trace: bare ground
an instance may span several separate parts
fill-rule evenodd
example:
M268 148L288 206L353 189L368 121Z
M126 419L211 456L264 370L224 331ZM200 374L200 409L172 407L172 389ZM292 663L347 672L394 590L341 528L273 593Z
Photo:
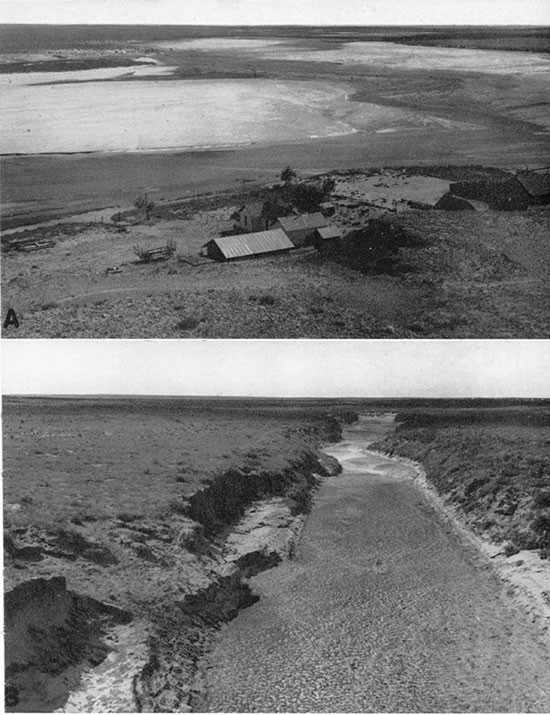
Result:
M337 211L333 221L347 231L363 226L369 218L382 216L393 225L405 229L415 240L415 247L400 249L399 259L390 274L366 274L305 248L290 255L222 264L199 258L201 245L231 226L231 197L219 197L220 207L190 210L186 201L165 206L162 219L130 226L127 233L118 233L110 223L36 229L35 235L53 237L58 242L52 249L30 254L8 253L2 261L3 305L15 309L22 326L4 330L4 337L213 338L403 338L426 337L463 338L547 338L550 308L546 287L550 262L550 245L546 239L550 226L550 211L535 207L523 212L454 212L411 210L406 203L435 192L428 176L411 177L405 185L397 172L372 172L335 173ZM168 239L176 243L176 254L189 259L194 265L173 259L161 263L141 264L133 252L134 245L149 247L164 245ZM122 272L108 275L106 268L120 266ZM444 180L431 179L437 191Z
M205 668L206 692L201 711L260 712L325 712L329 711L372 712L543 712L548 706L548 640L542 624L532 625L514 602L514 589L504 587L493 572L489 562L428 504L413 481L414 469L368 451L368 418L362 426L363 434L352 429L343 433L345 441L329 450L345 466L342 476L322 484L301 539L295 560L251 579L262 598L224 627L215 640Z
M194 677L195 660L212 629L253 598L241 577L277 563L290 548L316 483L315 472L323 475L336 467L316 450L322 438L338 438L339 427L323 410L237 407L211 402L192 408L167 400L20 400L13 398L4 404L4 494L6 622L6 678L13 697L9 711L49 711L66 707L68 711L185 711Z

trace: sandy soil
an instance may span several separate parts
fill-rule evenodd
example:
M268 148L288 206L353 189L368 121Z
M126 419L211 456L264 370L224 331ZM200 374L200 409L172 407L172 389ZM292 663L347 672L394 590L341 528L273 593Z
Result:
M368 430L368 419L359 431L348 430L344 441L329 451L345 465L342 476L323 483L301 539L296 559L252 579L261 599L221 630L206 668L207 693L201 711L260 712L342 712L546 711L549 703L548 663L550 656L547 638L519 611L486 562L430 507L413 482L414 469L368 451Z
M335 223L348 231L363 225L367 219L383 215L421 241L417 248L403 249L397 274L365 275L332 259L324 259L309 249L285 256L222 264L203 260L198 254L203 244L231 226L230 216L239 203L231 204L231 196L220 198L220 208L190 209L185 202L163 209L163 220L130 226L126 233L118 233L110 223L66 228L66 236L53 229L40 233L59 241L55 247L35 254L5 253L2 263L3 303L16 309L22 327L4 330L5 337L322 337L546 337L550 310L545 288L550 264L546 235L549 229L549 211L535 208L526 212L450 212L410 210L408 201L432 204L449 187L449 179L389 171L335 174ZM151 247L164 245L168 239L175 242L177 255L189 258L194 265L173 259L164 263L140 264L133 246ZM106 274L107 267L121 267L122 273Z
M106 98L100 113L110 120L102 125L111 150L117 146L116 116L126 114L133 137L124 147L141 145L135 131L135 98L146 96L149 109L166 120L163 143L174 145L174 116L191 118L192 143L207 142L204 126L221 130L217 140L257 142L247 146L216 151L165 151L5 157L3 164L3 223L40 222L112 206L128 207L143 193L156 202L235 190L241 202L247 189L275 182L288 164L302 176L343 169L418 165L549 166L550 156L545 108L548 100L548 56L529 53L412 47L377 42L348 44L349 34L334 36L280 37L244 34L236 39L189 36L150 37L142 42L138 30L133 44L118 40L123 57L145 57L159 66L131 68L133 79L113 81L117 71L110 67L69 74L74 78L103 77L103 82L16 87L11 90L78 95L77 107L94 117L95 105L87 112L91 88ZM404 257L399 276L363 277L350 269L306 255L227 266L191 266L174 262L146 267L133 263L135 243L158 245L175 238L178 253L195 254L200 245L229 226L230 200L205 210L116 234L96 225L74 236L52 233L57 244L51 251L3 258L2 299L21 314L21 329L4 331L7 337L272 337L355 338L412 337L481 338L485 337L544 338L548 334L547 259L542 237L548 232L548 213L535 211L503 218L490 212L473 217L399 213L396 220L429 240L429 245ZM340 195L363 206L337 212L336 222L351 230L381 209L403 209L406 201L438 193L442 176L408 182L385 171L380 176L339 180ZM171 99L183 87L210 88L209 122L197 121L197 108ZM81 123L64 114L59 119L75 128L75 150L82 138ZM143 146L153 146L145 135L159 122L146 122ZM66 132L50 132L39 144L63 137ZM106 275L105 268L123 265L122 274ZM323 136L335 130L349 132L344 136ZM66 76L49 72L50 82ZM159 96L170 100L158 110Z
M394 460L415 469L415 482L424 493L427 499L460 533L462 537L490 559L492 567L501 579L510 585L509 594L537 623L541 631L550 634L550 562L542 558L538 552L530 550L523 550L508 556L503 544L492 541L487 537L483 538L469 529L463 514L450 502L441 497L428 479L422 464L402 457L394 456Z
M287 44L277 44L282 50L272 59L265 47L256 44L250 55L237 40L238 50L232 49L234 41L221 42L215 51L163 46L147 43L142 47L147 56L177 71L163 82L133 81L141 87L127 87L129 93L147 92L147 85L172 84L187 80L235 80L329 83L350 89L350 98L363 105L368 119L374 105L398 121L389 123L395 130L389 136L370 131L370 121L357 123L358 134L336 139L311 139L265 145L261 142L278 140L254 135L259 145L234 151L135 155L64 156L15 158L4 160L3 204L18 203L21 210L64 211L99 207L135 198L135 193L145 188L158 197L183 196L186 192L223 189L242 179L272 180L287 163L303 171L317 171L356 166L399 165L406 163L481 163L512 166L550 164L548 137L539 128L546 123L544 108L548 96L547 73L543 70L548 58L530 53L496 53L455 49L447 50L368 43L368 54L360 43L346 44L347 50L335 49L333 41L291 39L293 47L310 48L304 59L286 60ZM127 111L127 103L114 101L102 107L108 115ZM117 83L105 82L99 92L115 92ZM490 58L498 73L482 71ZM69 85L55 85L54 91L74 91ZM343 53L337 62L331 61L333 52ZM154 67L135 70L154 73L160 70ZM340 103L348 111L353 101ZM520 64L523 68L519 75L512 73ZM137 45L131 45L132 53L142 49Z
M321 439L339 437L339 427L321 406L228 403L202 400L190 405L177 400L29 400L12 398L4 400L4 462L5 590L22 589L17 603L11 607L8 629L9 642L22 644L7 651L8 681L18 692L18 701L9 711L125 712L130 711L178 711L185 706L192 685L196 656L214 621L225 619L249 597L240 575L274 565L290 550L316 479L312 473L334 467L316 451ZM92 612L103 605L111 612L126 614L124 621L92 623ZM34 593L53 588L50 607ZM231 488L224 487L224 479L238 480ZM235 533L223 546L234 525Z
M57 608L56 631L34 601L27 602L28 617L41 627L48 643L47 666L37 650L34 670L23 670L24 695L15 711L29 711L30 706L69 712L201 710L221 701L223 710L317 710L487 710L544 711L547 705L548 650L541 632L512 607L511 593L496 582L489 568L421 498L411 482L412 468L364 451L365 441L380 440L393 428L392 416L371 415L346 433L353 440L327 451L344 460L347 472L338 477L334 463L317 452L321 440L337 440L341 429L328 414L346 416L355 403L138 399L64 400L10 397L3 400L4 460L5 588L48 585L52 576L66 578L67 593L59 582L50 606L64 602L66 617ZM96 624L88 655L75 646L91 639L74 604L93 614L86 597L127 619ZM222 629L211 671L197 668L213 635L240 612L234 623ZM296 545L312 491L320 481L313 473L326 475L298 552ZM517 559L508 564L530 579L531 571ZM290 554L298 557L258 577ZM26 620L21 613L14 626L26 632ZM230 658L223 653L231 638Z
M345 111L341 111L342 119L334 116L345 100L347 88L342 85L317 82L281 82L258 80L185 80L141 82L126 80L128 76L155 76L174 69L169 67L126 70L115 82L98 81L108 76L108 70L94 70L78 73L67 73L53 82L51 75L0 75L0 86L4 86L5 94L0 121L4 129L0 149L2 154L19 154L179 150L222 147L236 144L279 143L353 133L355 120L347 120ZM349 112L363 108L362 124L382 125L393 120L400 111L375 107L373 112L368 105L350 104Z

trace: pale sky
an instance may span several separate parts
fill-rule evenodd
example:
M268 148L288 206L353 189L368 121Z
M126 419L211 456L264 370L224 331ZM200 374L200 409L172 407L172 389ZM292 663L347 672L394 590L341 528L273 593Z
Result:
M9 23L158 24L199 24L230 25L295 24L318 25L458 25L495 24L550 25L550 0L422 0L172 0L0 0L0 21Z
M136 394L169 395L296 397L519 397L550 398L550 341L481 340L333 341L226 341L4 340L1 345L2 365L2 389L5 394Z

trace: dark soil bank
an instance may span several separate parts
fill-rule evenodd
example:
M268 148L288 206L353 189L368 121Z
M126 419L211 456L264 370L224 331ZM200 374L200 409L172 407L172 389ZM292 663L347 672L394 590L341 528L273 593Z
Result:
M469 547L465 546L429 505L411 481L412 469L366 451L366 445L377 435L346 432L347 440L331 450L344 465L343 476L323 482L303 533L297 558L251 580L261 599L222 629L206 670L207 696L199 706L203 711L258 712L442 712L547 711L550 706L550 657L539 633L517 613L487 563Z
M340 439L340 423L323 408L297 405L261 404L151 399L73 400L6 398L4 408L4 523L6 610L6 708L12 712L50 712L62 707L71 712L187 712L193 691L196 665L212 632L258 598L245 582L248 577L277 564L291 549L320 477L336 473L339 465L316 449L322 440Z
M487 535L491 540L504 543L508 554L524 549L539 549L542 556L550 556L550 411L542 409L538 411L510 410L506 412L470 410L456 411L420 410L397 416L402 423L395 432L376 445L389 454L399 455L422 463L428 479L440 495L459 508L466 523L477 533Z

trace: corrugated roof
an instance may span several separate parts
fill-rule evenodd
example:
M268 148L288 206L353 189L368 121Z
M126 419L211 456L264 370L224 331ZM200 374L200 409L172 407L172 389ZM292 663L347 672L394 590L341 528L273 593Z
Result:
M294 245L282 229L276 229L267 231L229 236L212 239L226 259L255 255L294 248Z
M550 194L550 175L545 174L527 173L517 174L516 178L529 194L533 196L538 197Z
M305 214L294 216L280 217L279 222L286 233L306 229L314 229L323 227L327 225L327 219L319 212L311 214Z
M333 225L327 225L329 226L318 228L317 231L318 235L323 239L329 239L340 238L342 235L342 231L337 227Z

